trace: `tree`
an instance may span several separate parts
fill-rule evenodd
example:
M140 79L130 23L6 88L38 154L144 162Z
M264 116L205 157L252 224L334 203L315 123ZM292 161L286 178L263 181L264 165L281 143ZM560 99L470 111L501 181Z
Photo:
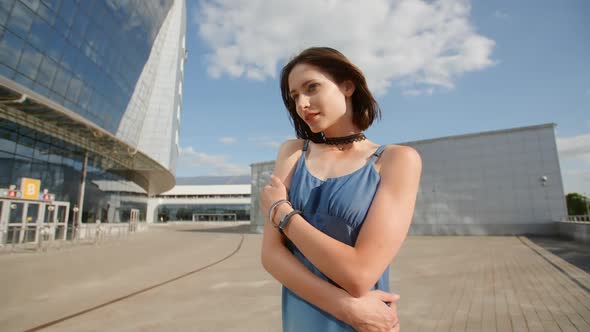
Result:
M588 212L588 204L590 204L589 198L585 196L578 193L568 193L566 196L566 202L568 211L568 215L586 215Z

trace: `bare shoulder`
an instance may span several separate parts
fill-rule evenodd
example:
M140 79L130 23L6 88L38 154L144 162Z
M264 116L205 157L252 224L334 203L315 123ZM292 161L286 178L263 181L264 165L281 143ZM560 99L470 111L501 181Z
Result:
M408 146L391 144L386 146L381 158L381 168L380 173L384 181L391 179L394 181L398 181L400 176L420 177L422 166L422 160L418 151L412 147Z
M304 143L304 139L291 139L285 141L280 145L279 150L278 156L281 157L287 157L295 153L300 152L302 148Z
M283 181L288 188L289 186L291 177L297 161L301 155L301 151L304 143L304 139L293 139L283 142L280 146L275 164L275 168L273 174Z

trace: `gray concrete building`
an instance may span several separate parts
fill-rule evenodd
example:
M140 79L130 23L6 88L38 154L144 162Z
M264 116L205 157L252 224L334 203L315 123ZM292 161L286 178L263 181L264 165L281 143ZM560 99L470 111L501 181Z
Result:
M558 222L568 218L554 131L556 124L539 125L400 143L396 144L412 146L420 153L423 163L423 171L410 234L506 235L511 234L558 234ZM274 161L252 164L252 229L260 232L265 218L258 210L258 194L272 172Z

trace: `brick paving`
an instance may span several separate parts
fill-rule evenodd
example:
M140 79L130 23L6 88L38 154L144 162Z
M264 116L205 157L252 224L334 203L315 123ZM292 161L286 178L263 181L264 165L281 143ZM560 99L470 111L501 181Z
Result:
M40 331L280 331L280 285L263 270L259 262L261 235L244 233L248 226L223 227L202 225L158 227L122 240L102 242L96 245L71 246L38 253L0 254L0 295L0 326L2 331L22 331L108 302L153 285L169 281L157 287L52 325ZM590 248L580 243L560 240L519 237L440 237L411 236L406 242L391 268L391 288L400 294L399 311L403 331L590 331L590 275L582 268L590 263ZM236 252L232 256L213 266L207 266ZM559 248L567 248L567 257L559 255L565 251Z

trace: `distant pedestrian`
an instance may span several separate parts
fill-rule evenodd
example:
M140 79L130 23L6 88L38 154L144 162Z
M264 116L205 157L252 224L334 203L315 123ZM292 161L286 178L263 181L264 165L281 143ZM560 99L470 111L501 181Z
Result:
M397 145L378 145L368 140L363 133L380 115L379 107L367 86L365 78L359 69L337 50L324 47L308 48L286 64L281 73L281 94L295 128L297 139L286 141L280 147L273 175L260 196L260 209L269 217L265 224L261 257L264 268L284 286L282 294L282 320L284 332L387 331L400 331L395 301L399 298L389 291L389 265L398 252L407 235L414 210L421 172L421 158L414 148Z

